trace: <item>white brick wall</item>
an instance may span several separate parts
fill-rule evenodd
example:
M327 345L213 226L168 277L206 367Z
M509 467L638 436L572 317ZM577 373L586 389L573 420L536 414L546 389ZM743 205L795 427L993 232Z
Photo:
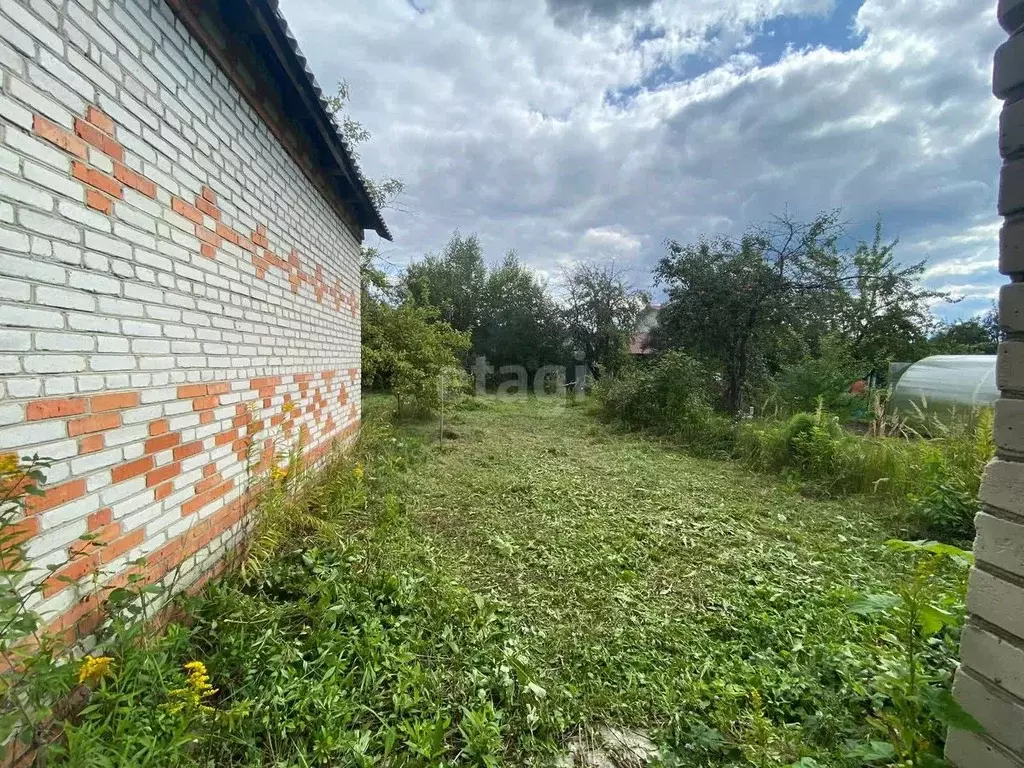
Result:
M1007 218L1000 236L1000 271L1012 280L1000 293L1000 323L1010 336L999 349L998 383L1003 395L996 405L995 430L998 457L987 467L981 493L983 511L977 516L976 565L971 574L967 600L968 620L961 642L961 666L956 675L954 694L986 729L982 736L951 730L947 744L947 758L962 768L1024 768L1024 398L1024 246L1024 102L1021 87L1024 83L1024 0L1000 0L997 11L1002 25L1012 36L996 55L994 79L995 94L1006 101L1000 125L999 147L1005 162L1001 176L999 212Z
M302 434L311 457L354 433L359 421L359 232L319 190L162 0L0 0L0 450L52 456L49 494L34 507L25 524L35 534L27 549L35 566L55 565L84 584L97 568L108 574L146 553L154 580L184 557L196 580L237 540L245 464L243 439L250 433L261 450L272 434L293 445ZM40 608L56 618L56 628L69 627L86 613L77 590L52 581ZM109 544L98 557L73 557L77 538L90 530Z

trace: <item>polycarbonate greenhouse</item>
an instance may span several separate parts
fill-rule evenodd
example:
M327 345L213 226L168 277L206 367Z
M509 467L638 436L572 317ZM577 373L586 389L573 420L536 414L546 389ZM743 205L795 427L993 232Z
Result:
M889 406L895 411L905 416L916 416L919 408L926 415L944 420L957 413L968 414L978 407L991 407L1000 395L996 385L996 355L942 355L925 358L907 367L894 386Z

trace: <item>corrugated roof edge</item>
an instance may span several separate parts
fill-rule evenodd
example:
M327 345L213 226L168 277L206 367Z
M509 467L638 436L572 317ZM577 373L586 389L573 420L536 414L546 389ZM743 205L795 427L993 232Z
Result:
M355 180L358 192L374 218L374 231L384 239L392 242L393 238L378 208L370 195L365 177L355 159L352 151L345 140L329 107L327 98L310 68L307 59L301 50L297 41L280 9L279 0L263 0L277 23L299 68L307 78L309 85L319 102L324 116L332 129L333 136L341 150L344 158L350 167L342 170L348 171L348 175Z

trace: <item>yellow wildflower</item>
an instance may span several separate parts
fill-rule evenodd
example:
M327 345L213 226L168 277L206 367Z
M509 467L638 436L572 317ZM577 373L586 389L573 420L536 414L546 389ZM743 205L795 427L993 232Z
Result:
M79 669L78 680L78 684L92 684L97 682L105 676L111 673L111 666L114 660L110 657L94 657L90 655L83 659Z
M196 660L185 663L184 668L189 674L190 680L194 679L202 681L208 679L208 672L204 663L197 660Z
M287 475L287 470L278 465L273 465L270 471L270 475L273 482L282 482Z
M201 712L212 712L213 708L205 704L204 700L216 694L218 689L213 688L209 683L209 676L205 664L200 661L191 661L183 665L188 674L186 687L170 690L169 694L175 701L167 707L173 713L179 713L186 709Z
M286 414L292 412L296 407L294 402L287 402L282 405L282 412Z
M353 474L354 478L358 481L362 481L364 476L364 469L361 463L357 463L353 470Z
M14 474L19 471L19 461L16 454L5 454L0 456L0 474L5 475Z

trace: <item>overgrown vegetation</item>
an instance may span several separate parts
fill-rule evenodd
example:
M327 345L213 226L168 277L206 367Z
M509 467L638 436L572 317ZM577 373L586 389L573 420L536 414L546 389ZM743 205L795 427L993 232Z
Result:
M813 500L729 464L686 457L659 444L614 433L557 400L487 402L458 415L448 446L439 451L427 426L392 428L379 401L368 410L359 451L336 461L303 490L267 496L263 512L298 521L263 555L180 603L162 636L120 612L99 634L100 645L81 663L28 652L41 672L33 734L49 765L209 766L396 765L406 766L550 764L578 734L605 724L640 729L654 739L666 767L936 765L946 722L974 727L947 695L962 612L963 553L924 545L907 554L883 546L893 521L868 502ZM8 722L21 722L7 687Z
M883 499L906 513L906 523L913 533L962 543L972 535L982 470L995 451L992 435L992 412L988 408L948 423L932 422L928 440L903 423L886 416L880 403L860 402L877 414L878 421L862 435L846 429L837 414L826 409L822 398L813 412L799 411L788 418L734 419L712 410L711 379L700 363L679 352L669 352L612 380L601 381L595 390L596 404L605 416L635 428L652 430L670 436L700 454L733 458L758 471L782 474L800 483L806 492L824 496L859 493Z
M376 252L367 249L364 253L362 270L362 380L365 387L390 391L395 399L397 412L421 415L434 411L440 403L442 378L446 379L451 390L456 391L466 384L461 359L470 346L469 334L455 330L449 323L442 320L436 308L398 299L395 289L389 285L384 274L375 264Z

